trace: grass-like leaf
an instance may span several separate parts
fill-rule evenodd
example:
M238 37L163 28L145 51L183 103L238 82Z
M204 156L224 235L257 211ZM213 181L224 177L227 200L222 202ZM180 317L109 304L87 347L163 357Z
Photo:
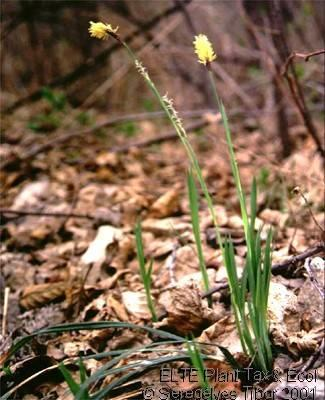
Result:
M69 388L72 394L76 396L79 393L80 389L80 385L75 381L70 372L65 366L63 363L60 363L59 365L59 369L68 385ZM87 392L85 392L83 398L84 400L88 400L89 398L89 396ZM82 374L80 368L80 375Z
M146 296L147 304L154 322L158 321L157 317L152 297L151 292L151 278L152 274L153 260L150 260L148 268L146 268L146 261L145 259L142 238L142 230L140 221L138 221L135 228L136 245L138 262L139 262L140 274L144 285Z
M200 233L199 211L199 207L198 194L192 170L189 170L187 180L188 192L190 208L191 214L192 228L195 240L200 269L204 285L205 291L208 291L210 288L208 275L203 253L201 238ZM209 300L209 304L211 307L211 297Z
M125 322L107 321L102 321L98 322L89 322L73 323L61 324L53 326L48 328L44 328L36 331L31 334L24 337L16 342L9 350L5 355L2 360L3 364L6 365L11 357L19 350L28 343L35 337L41 335L53 334L67 332L85 330L94 330L112 328L118 329L118 328L139 330L143 330L156 336L162 338L169 339L177 341L184 340L182 337L174 334L157 329L146 326L143 326Z
M201 353L196 343L193 340L189 341L189 339L186 343L187 349L188 354L191 360L192 364L196 370L198 374L199 382L202 389L207 389L209 391L210 387L207 381L205 373L205 369Z

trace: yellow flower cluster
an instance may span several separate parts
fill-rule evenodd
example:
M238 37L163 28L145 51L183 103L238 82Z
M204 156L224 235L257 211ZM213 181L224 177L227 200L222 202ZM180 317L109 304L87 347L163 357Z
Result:
M113 35L117 32L118 28L119 27L113 28L110 24L106 24L101 22L96 22L90 21L90 26L88 30L90 34L91 37L94 37L100 39L106 40L110 34L114 34Z
M203 64L206 65L216 59L217 57L215 53L211 43L207 37L206 35L200 34L197 36L195 36L195 39L193 43L194 45L195 53L197 54L198 58L198 62Z

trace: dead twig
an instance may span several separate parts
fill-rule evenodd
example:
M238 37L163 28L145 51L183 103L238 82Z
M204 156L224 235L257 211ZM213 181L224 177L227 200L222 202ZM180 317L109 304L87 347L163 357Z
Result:
M294 58L298 57L299 58L303 58L305 62L308 62L310 58L325 53L325 49L321 49L323 50L319 50L308 53L304 53L292 52L288 57L284 65L283 64L282 70L281 72L284 77L288 72L289 65L293 62Z
M282 76L286 79L293 99L302 118L306 128L316 144L317 150L322 157L325 162L325 150L317 133L317 131L314 125L305 101L304 95L296 73L293 67L293 62L296 57L302 58L307 62L311 57L325 53L325 49L305 54L294 52L289 55L282 69ZM291 75L289 72L290 69Z
M76 218L93 220L97 217L86 214L68 213L43 212L41 211L32 211L14 210L10 209L0 208L0 215L11 214L25 216L42 216L60 218L60 217L67 218Z
M293 256L287 260L284 261L280 263L277 263L272 265L272 272L281 272L286 270L291 266L303 261L307 258L323 252L325 251L325 242L321 242L316 245L297 255Z
M168 140L174 139L178 138L178 134L174 129L168 132L151 138L136 141L120 146L113 147L109 152L114 152L121 153L126 152L132 148L137 147L135 148L140 148L149 146L153 144L158 144ZM207 120L201 120L192 124L185 126L185 130L189 132L206 127L210 124Z
M7 327L7 321L8 311L9 299L10 289L9 287L5 287L4 296L3 312L2 329L2 336L4 337L6 333Z
M91 127L81 130L76 130L59 134L53 138L43 143L34 146L27 152L21 155L14 155L13 157L2 162L1 168L7 168L17 162L26 162L34 158L39 154L50 150L53 148L66 143L78 137L86 137L103 128L113 126L119 123L130 121L138 121L156 118L164 117L165 113L161 110L156 112L131 114L118 116L111 118L109 118ZM210 111L209 109L204 109L200 110L186 111L180 113L181 116L195 117L199 117Z
M324 229L319 223L315 217L307 198L306 197L300 188L298 186L294 188L293 191L295 194L299 194L300 196L303 200L314 223L321 233L322 237L322 240L325 236L325 231Z
M301 370L301 372L303 372L307 371L313 367L318 359L320 359L321 363L324 359L325 347L325 339L323 338L322 342L319 347L315 352L302 367Z
M325 291L324 287L319 281L316 274L315 268L319 267L318 266L319 263L323 264L322 261L323 261L321 258L317 257L313 259L310 257L305 260L304 266L306 270L310 280L315 289L318 291L322 299L324 300L325 296ZM322 268L322 265L320 265L319 264L320 268Z
M303 261L307 258L323 252L325 252L325 242L321 242L316 245L297 255L293 256L287 260L280 263L273 264L271 269L272 273L276 272L277 273L282 272L286 270L291 266ZM226 289L229 287L228 283L221 283L208 291L202 294L201 298L205 298L220 290Z

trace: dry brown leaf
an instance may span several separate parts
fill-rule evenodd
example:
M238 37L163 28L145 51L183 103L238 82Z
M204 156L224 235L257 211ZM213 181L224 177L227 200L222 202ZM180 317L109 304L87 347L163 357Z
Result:
M44 240L45 238L49 236L52 231L52 228L48 225L42 225L38 226L30 232L30 236L34 239L40 240Z
M91 320L94 321L110 319L112 316L110 312L110 310L107 306L106 298L105 298L104 294L101 294L100 296L94 299L87 304L82 311L80 315L81 320L87 321Z
M302 320L302 325L304 330L308 331L312 329L316 329L320 327L324 326L324 300L309 278L304 283L300 289L297 300L298 302L297 308ZM324 282L324 271L319 271L319 275L318 278L320 283L323 284Z
M170 253L172 252L175 247L175 239L164 238L164 240L159 239L159 238L155 240L154 237L148 244L146 248L148 252L148 254L150 254L152 258L159 258L165 256Z
M107 152L101 153L96 157L95 161L97 165L102 166L106 166L115 167L117 166L119 162L119 158L117 153L110 152L106 151Z
M215 205L217 206L214 206L215 213L218 225L221 226L226 226L228 223L228 218L227 213L225 207L219 205ZM200 222L201 230L205 232L207 228L214 226L213 220L210 212L208 209L200 212Z
M111 293L107 298L106 302L109 307L111 308L115 315L120 321L124 321L128 322L129 320L129 316L124 305L121 302L114 298L114 297Z
M219 312L219 317L218 321L213 324L203 331L198 340L198 341L220 345L224 347L236 358L242 358L243 356L241 344L237 331L235 321L233 317L229 315L225 315L225 311L221 309ZM224 355L217 347L215 355L218 360L224 360Z
M32 285L25 288L21 296L20 301L20 305L24 308L29 310L35 308L40 307L64 296L66 288L66 282L57 282L55 283L48 283L36 285Z
M106 290L110 289L115 286L115 285L119 278L126 274L130 272L130 269L124 269L116 272L113 276L100 281L96 286L97 287L101 290Z
M315 352L319 348L319 343L323 337L323 329L320 331L314 331L306 332L303 330L294 335L290 335L286 342L288 348L291 353L298 357L300 353L301 355L306 353L311 354Z
M86 354L90 352L92 353L94 351L91 347L86 341L82 340L76 340L73 337L73 341L64 342L63 345L63 351L66 356L71 357L78 357L81 353Z
M287 214L277 210L268 209L264 209L259 215L259 218L263 220L263 221L271 224L280 228L284 227L288 219L288 215Z
M198 260L196 255L195 246L186 245L176 249L165 261L164 269L159 272L169 274L170 272L174 276L177 281L196 271L199 269Z
M301 329L301 317L298 305L297 297L293 292L289 290L282 284L275 282L271 282L270 287L268 310L270 321L270 329L273 340L276 345L285 347L293 354L297 356L302 352L310 353L316 350L318 346L318 342L321 338L321 335L317 329L307 332Z
M29 394L25 395L22 399L23 400L36 400L40 399L38 397L31 394Z
M113 260L112 259L111 265L115 267L118 270L124 270L127 265L127 263L130 258L134 253L134 246L135 244L134 239L131 235L127 235L123 234L118 241L118 248L117 253Z
M159 328L168 326L168 328L172 329L182 335L198 332L205 327L213 322L215 322L218 318L214 311L208 308L202 300L200 290L193 284L190 286L179 286L171 289L163 293L160 297L159 302L165 309L168 315L163 321L156 323L155 327Z
M176 213L180 208L180 193L178 189L171 189L165 193L155 201L151 207L151 213L153 217L158 218L162 218L167 217Z
M191 224L183 221L179 218L173 218L169 218L161 219L147 219L142 222L142 227L143 231L147 231L159 235L167 235L171 233L180 233L191 230Z
M229 374L225 382L220 382L213 380L208 381L210 385L215 391L220 391L225 390L229 393L230 391L234 391L238 394L241 390L240 380L237 375L237 371L234 371L229 364L223 361L217 360L207 360L205 363L205 369L211 369L215 371L213 376L218 376L218 373L222 373ZM234 381L232 382L231 376L235 377Z
M181 286L189 286L192 284L196 285L203 293L205 290L204 283L201 272L194 272L196 273L192 273L184 275L178 280L178 284ZM208 268L210 269L207 269L208 278L210 287L212 287L215 283L216 272L214 269Z
M241 217L237 215L233 215L228 218L228 224L227 224L230 228L235 229L243 229L243 222Z
M295 315L296 319L299 318L297 312L297 296L284 285L281 283L272 281L270 284L269 296L268 305L268 314L270 319L271 325L282 325L287 317L288 319L288 314Z

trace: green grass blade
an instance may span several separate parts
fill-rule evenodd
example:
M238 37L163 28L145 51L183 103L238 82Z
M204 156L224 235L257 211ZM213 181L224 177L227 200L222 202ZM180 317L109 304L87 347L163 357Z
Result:
M205 291L207 291L210 289L209 280L204 258L200 234L199 211L198 193L196 188L195 181L191 169L188 173L187 180L189 201L191 214L192 228L195 240L199 262L199 265L204 285Z
M75 323L61 324L46 328L41 329L34 332L17 341L8 351L4 360L4 364L6 364L10 358L14 354L23 347L35 337L41 335L45 335L50 334L67 332L83 330L94 330L112 328L118 329L119 328L141 330L143 330L149 333L154 334L159 337L178 341L179 340L185 340L182 337L168 332L146 326L144 325L142 326L130 323L123 322L109 321L100 321L98 322L87 322Z
M116 379L108 385L99 391L94 394L91 398L93 400L99 400L106 399L109 394L113 390L117 388L124 383L129 381L144 374L146 370L152 369L165 364L180 361L188 361L189 357L186 353L182 355L170 356L165 357L161 357L155 360L146 360L146 362L139 366L136 370L124 375L120 378ZM120 369L116 369L115 371L107 371L115 374L120 372ZM76 400L83 400L79 393L76 398ZM125 366L124 370L132 368L134 366Z
M79 366L80 378L80 382L82 383L86 380L87 376L87 374L86 369L82 360L82 358L79 358Z
M67 383L70 390L73 395L76 395L79 391L80 386L79 385L73 378L71 374L68 369L67 369L63 363L60 363L58 367L64 378Z
M140 272L142 279L146 280L146 272L145 267L146 261L145 261L143 245L142 238L142 230L140 221L138 220L136 224L135 231L136 244L137 256L139 264Z
M153 265L153 259L151 259L149 263L148 272L147 270L146 276L146 280L145 289L148 307L152 317L152 321L155 322L159 321L156 313L154 304L153 299L151 293L151 277Z
M158 321L157 315L155 309L151 293L151 276L153 263L152 259L149 264L148 270L146 270L146 260L145 260L143 244L142 239L142 230L140 221L138 220L136 224L135 231L136 244L137 256L139 265L140 273L144 285L146 296L147 304L153 320L154 322Z
M271 246L272 240L273 233L272 235L272 231L270 228L267 238L264 252L263 269L263 275L264 279L263 286L265 295L264 300L264 308L265 314L267 311L268 299L269 291L269 287L271 278L272 258L272 250Z
M251 227L253 231L255 228L255 223L257 212L257 186L255 177L254 176L252 183L250 199L250 211Z
M208 389L210 388L204 373L205 369L201 354L197 347L197 346L194 341L186 341L187 351L192 363L198 374L200 386L204 389Z

